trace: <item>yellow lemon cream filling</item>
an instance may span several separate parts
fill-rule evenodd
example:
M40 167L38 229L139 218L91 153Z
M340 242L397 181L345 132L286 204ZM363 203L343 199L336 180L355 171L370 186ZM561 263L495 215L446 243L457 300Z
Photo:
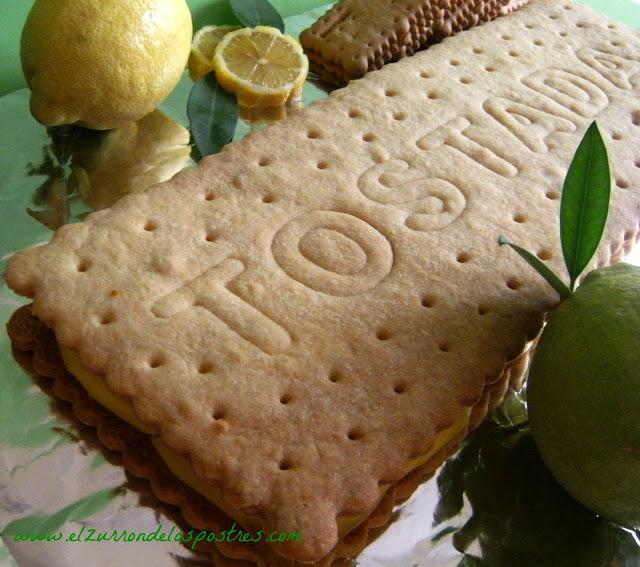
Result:
M101 377L88 370L81 362L76 352L60 344L60 351L66 367L82 385L93 399L122 419L139 430L150 435L153 445L169 469L176 477L206 498L229 516L242 523L242 514L228 505L225 501L221 490L213 484L197 476L188 459L177 454L165 444L157 434L153 434L145 424L137 417L131 404L111 391ZM462 408L453 425L438 433L429 451L408 461L406 467L406 475L423 464L447 445L467 427L469 422L470 408ZM339 536L343 537L368 518L368 514L341 516L337 519ZM380 486L379 501L384 495L388 487Z

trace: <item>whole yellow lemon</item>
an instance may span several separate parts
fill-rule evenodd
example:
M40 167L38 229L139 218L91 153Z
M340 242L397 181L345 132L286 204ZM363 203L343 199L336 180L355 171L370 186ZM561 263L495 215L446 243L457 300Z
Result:
M191 14L184 0L36 0L26 22L21 38L21 56L23 72L32 92L30 104L32 113L37 120L48 126L74 124L95 129L111 129L136 120L154 110L170 93L180 80L190 53L192 30Z

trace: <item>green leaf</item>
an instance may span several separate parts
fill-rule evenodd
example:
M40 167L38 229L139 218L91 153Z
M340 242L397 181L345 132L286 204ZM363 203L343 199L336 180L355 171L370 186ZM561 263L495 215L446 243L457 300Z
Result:
M260 25L275 27L284 33L284 22L282 18L275 8L266 0L230 0L230 5L232 10L242 25L246 27L254 27Z
M187 109L191 132L198 151L201 157L219 152L223 146L232 140L238 120L238 109L235 95L224 90L216 80L214 73L209 73L195 83L188 98Z
M595 120L588 129L576 152L565 179L562 195L560 213L560 230L563 255L570 277L570 288L573 290L579 276L591 260L600 242L605 226L608 214L611 188L611 175L607 150Z
M513 249L547 281L560 296L562 301L571 295L571 291L550 268L535 256L521 247L516 245L505 237L501 236L497 239L500 246L507 245Z

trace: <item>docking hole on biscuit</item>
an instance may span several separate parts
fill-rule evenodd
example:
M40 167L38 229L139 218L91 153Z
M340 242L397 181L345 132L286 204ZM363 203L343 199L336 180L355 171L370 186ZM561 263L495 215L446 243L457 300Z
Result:
M427 294L422 297L421 302L422 306L426 308L433 308L436 303L436 297L432 294Z
M377 330L376 335L377 339L381 341L386 341L390 339L391 338L391 334L388 329L382 328Z
M518 279L514 277L512 277L507 280L506 284L509 289L514 290L518 290L522 285L521 281Z
M280 402L282 405L286 405L290 403L293 399L293 396L289 393L285 393L280 396Z
M401 394L405 392L407 388L407 383L403 381L396 383L393 388L395 393L397 394Z
M145 231L149 232L153 232L154 231L158 228L158 224L154 221L152 220L148 220L143 227Z
M114 322L116 319L115 313L111 312L107 312L100 317L100 323L103 325L107 325Z
M307 134L307 138L310 139L317 139L321 138L321 135L319 131L314 129L310 129L312 130L308 130Z
M461 252L457 257L457 262L462 263L466 263L470 261L471 259L471 254L467 252Z
M365 133L362 137L363 141L367 142L371 142L375 141L376 137L373 133Z
M89 269L92 265L92 261L88 259L83 259L81 260L80 260L77 266L77 271L80 272L85 272L89 270Z
M274 202L275 199L273 195L269 194L265 195L264 195L262 199L262 202L266 204L270 204Z
M283 458L279 463L278 467L281 471L285 471L290 470L293 468L293 464L290 459L286 458Z
M225 413L223 409L219 408L216 408L212 413L212 418L216 421L223 419L225 417Z
M157 368L165 364L166 360L164 355L160 353L158 353L154 355L148 360L148 366L153 369Z
M208 374L213 372L214 367L212 363L206 361L201 363L198 367L198 373L201 374Z
M513 217L514 222L521 224L525 223L528 219L527 215L526 215L522 213L515 213Z
M547 191L545 194L546 198L550 200L558 200L560 196L559 192L551 190L552 191Z
M490 312L488 311L490 310L488 306L483 304L482 304L478 306L478 314L482 316L483 316Z
M212 201L216 199L216 197L215 193L211 192L207 192L205 195L205 200L208 201Z
M553 253L551 249L547 248L543 248L537 251L537 253L538 258L542 260L551 260L553 257Z
M329 380L334 383L341 381L343 377L342 373L338 370L332 370L329 375Z
M347 436L348 439L353 441L358 440L363 438L364 434L361 430L355 428L348 431Z
M445 342L442 342L438 344L438 349L442 352L446 352L444 353L450 352L451 349L451 345L449 343Z
M621 189L628 189L630 186L628 182L625 179L619 178L617 179L616 180L616 186Z
M215 242L218 238L218 236L216 232L214 231L208 231L205 236L205 240L208 242Z

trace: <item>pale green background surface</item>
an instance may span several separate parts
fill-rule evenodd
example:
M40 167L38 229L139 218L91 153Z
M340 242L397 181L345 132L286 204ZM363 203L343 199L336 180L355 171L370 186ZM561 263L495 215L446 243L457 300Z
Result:
M41 466L56 454L71 454L80 443L75 439L73 426L53 414L50 409L50 402L17 365L10 354L8 339L2 329L14 309L26 301L11 294L0 277L0 378L3 382L0 394L0 449L23 463L6 474L0 471L0 495L4 487ZM11 252L29 244L50 239L51 231L27 215L24 211L33 191L43 181L41 176L24 177L24 163L39 163L43 146L47 143L46 130L30 117L26 103L26 90L0 97L0 275ZM92 513L104 505L103 515L131 506L123 497L108 498L98 489L106 486L117 487L121 479L110 484L106 480L111 470L93 452L83 460L86 474L78 475L84 481L75 500L65 499L65 491L61 491L62 502L44 498L30 503L36 506L21 511L17 508L9 510L7 503L0 501L0 529L7 527L7 521L20 517L21 526L37 527L64 516L63 521L72 522L80 520L89 501ZM19 61L19 39L21 27L33 2L29 0L0 0L0 96L24 87ZM294 15L327 4L326 0L271 0L285 17L288 30L299 31L323 13L323 7L302 16ZM631 0L583 0L583 4L589 5L613 18L635 28L640 28L640 6ZM195 29L206 24L232 22L233 18L225 0L190 0ZM178 121L185 123L184 104L191 83L185 78L162 109ZM0 567L17 565L0 539ZM304 97L307 102L322 95L310 85ZM0 469L4 462L0 453Z

